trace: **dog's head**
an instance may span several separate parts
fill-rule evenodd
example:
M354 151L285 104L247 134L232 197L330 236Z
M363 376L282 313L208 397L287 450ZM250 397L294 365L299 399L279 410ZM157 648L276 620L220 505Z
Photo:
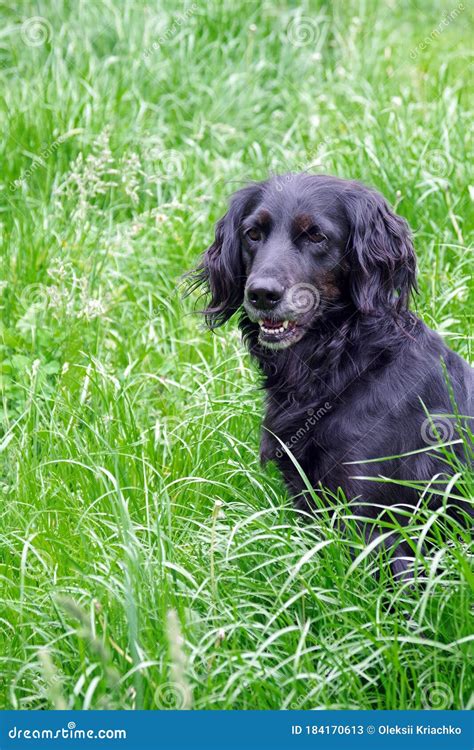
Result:
M198 271L198 279L208 285L212 298L204 313L211 328L220 325L242 306L250 320L260 326L259 344L275 349L285 348L300 340L316 321L337 306L359 311L363 315L380 315L405 309L415 281L416 262L408 225L405 220L394 214L380 194L358 183L333 177L289 174L247 186L233 196L227 214L217 222L214 242L205 253Z

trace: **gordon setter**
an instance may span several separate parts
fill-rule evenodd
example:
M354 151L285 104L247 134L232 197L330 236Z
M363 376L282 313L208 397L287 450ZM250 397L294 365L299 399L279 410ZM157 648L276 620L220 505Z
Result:
M446 445L463 463L472 455L465 439L473 412L473 369L408 309L411 295L416 288L416 260L408 223L393 212L381 194L359 183L330 176L302 174L287 174L249 185L235 193L226 214L217 222L214 241L205 253L195 273L195 285L204 284L211 297L204 312L210 328L218 327L238 311L244 340L263 373L267 401L261 441L261 460L276 460L298 507L308 510L314 501L295 463L299 464L314 491L324 497L336 495L340 487L353 505L355 515L370 520L363 523L368 539L379 533L376 521L389 511L405 510L398 520L403 524L420 499L415 483L436 480L429 502L434 509L442 503L443 486L453 471L438 445ZM383 542L392 553L391 566L394 576L405 576L413 556L412 545L395 533L384 535ZM464 522L474 514L468 501L449 499L447 513Z

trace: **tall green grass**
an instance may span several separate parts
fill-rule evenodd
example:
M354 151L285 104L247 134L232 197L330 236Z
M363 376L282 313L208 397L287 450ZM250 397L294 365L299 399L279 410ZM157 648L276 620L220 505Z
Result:
M178 7L174 3L41 1L3 4L0 43L2 194L0 221L2 312L0 566L0 708L465 708L472 706L471 560L467 537L441 513L435 519L427 504L434 485L420 488L420 507L409 528L437 543L428 557L417 554L416 585L391 586L385 560L366 549L342 497L331 501L349 531L342 537L337 522L320 507L309 524L292 508L276 469L258 464L261 391L232 321L217 336L204 332L191 302L182 300L178 282L210 241L215 220L224 212L227 196L246 180L262 178L270 172L307 169L360 179L380 189L413 226L420 267L419 314L463 356L471 360L472 297L469 208L470 115L466 78L472 28L467 8L431 36L454 6L444 2L236 3L228 0ZM472 495L473 475L463 467L447 494Z

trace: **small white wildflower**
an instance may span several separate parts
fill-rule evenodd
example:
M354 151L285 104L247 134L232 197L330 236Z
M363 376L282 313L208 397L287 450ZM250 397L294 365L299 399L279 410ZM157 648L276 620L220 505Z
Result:
M78 288L80 292L81 298L86 298L88 294L89 286L89 282L88 278L84 276L78 277L74 274L73 282L73 286Z
M100 299L96 299L92 298L92 299L87 300L85 304L78 313L77 316L79 318L85 318L88 322L98 317L100 317L106 313L106 307Z
M46 292L48 297L48 304L50 309L54 311L55 310L62 309L68 304L70 297L69 291L65 288L61 288L56 285L51 285L46 288Z
M70 275L71 267L71 263L66 263L61 259L55 260L47 271L48 275L52 278L56 280L62 281L66 279Z
M139 200L138 188L140 184L139 177L143 174L139 157L134 151L122 160L121 165L121 180L126 193L131 199L134 204L138 204Z
M224 628L220 628L217 633L216 644L216 646L218 646L225 640L226 634Z
M138 222L134 222L131 227L131 229L130 233L132 237L138 235L143 228L142 224Z
M93 200L96 196L105 194L112 187L116 187L118 183L115 178L117 174L109 143L109 132L106 128L95 140L92 145L92 152L85 158L81 152L71 166L71 170L65 180L55 191L55 197L63 196L75 201L76 205L71 217L71 221L84 223L89 212L94 210L100 212L93 204Z
M217 519L218 518L223 519L221 518L225 518L225 514L223 510L224 503L220 499L216 499L214 504L213 513L213 517Z

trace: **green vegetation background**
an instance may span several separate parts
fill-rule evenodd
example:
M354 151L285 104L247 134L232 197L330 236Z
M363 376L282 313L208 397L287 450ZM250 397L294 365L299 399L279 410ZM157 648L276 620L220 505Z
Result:
M312 527L299 523L275 469L257 464L261 397L256 373L231 322L217 336L204 332L191 304L180 297L179 279L211 241L214 221L224 212L228 196L245 181L276 172L307 170L360 179L382 191L413 227L420 268L419 314L467 359L471 359L472 267L469 248L470 114L468 90L472 27L468 5L434 1L298 3L213 1L180 7L175 3L48 0L0 4L1 297L0 694L0 707L143 708L472 708L469 549L454 531L420 567L421 589L390 588L384 574L376 581L377 560L361 554L356 566L329 519L322 513ZM465 471L454 491L469 494L474 479Z

